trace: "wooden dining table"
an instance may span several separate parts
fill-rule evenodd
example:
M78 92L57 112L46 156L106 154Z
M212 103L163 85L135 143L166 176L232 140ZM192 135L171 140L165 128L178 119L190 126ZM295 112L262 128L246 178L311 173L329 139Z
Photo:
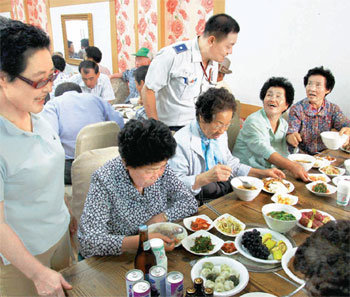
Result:
M79 262L61 271L66 280L73 286L72 290L67 291L67 296L126 296L125 275L127 271L134 268L135 251L117 256L92 257ZM200 207L197 214L205 214L213 220L217 218L219 214L229 213L247 225L267 227L261 209L265 204L272 203L271 198L272 194L263 191L252 201L247 202L240 200L233 192ZM283 296L292 292L300 285L289 278L280 266L273 271L254 272L249 270L249 281L247 285L237 296L250 292L263 292L272 294L276 296ZM299 209L309 209L314 208L328 213L338 220L343 219L350 220L350 205L340 207L336 203L336 193L326 197L317 196L307 190L304 182L297 180L286 172L287 178L296 187L291 194L297 195L299 199L295 207ZM184 276L184 288L192 286L191 271L193 263L202 258L186 251L181 245L172 251L167 253L168 263L168 271L180 271ZM311 233L296 226L286 234L299 247ZM323 153L338 159L332 165L343 166L344 159L348 159L350 155L340 150L333 151L329 150ZM213 229L209 231L225 240L233 239L225 236ZM293 295L297 297L306 296L306 292L302 290ZM310 172L320 173L316 170L311 168Z

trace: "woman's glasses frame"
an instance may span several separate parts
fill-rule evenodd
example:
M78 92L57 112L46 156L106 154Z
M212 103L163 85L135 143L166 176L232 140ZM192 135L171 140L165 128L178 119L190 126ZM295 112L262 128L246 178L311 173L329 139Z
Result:
M49 82L53 82L57 77L60 71L56 70L46 79L45 79L35 82L31 80L20 75L16 75L18 76L16 77L25 82L31 86L36 89L39 89L45 87Z

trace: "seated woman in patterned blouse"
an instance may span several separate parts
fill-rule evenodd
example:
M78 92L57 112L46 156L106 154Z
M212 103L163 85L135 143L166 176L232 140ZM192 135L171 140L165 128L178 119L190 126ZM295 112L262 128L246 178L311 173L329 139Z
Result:
M287 142L293 147L299 147L302 151L310 154L314 154L327 148L322 141L320 134L325 131L330 131L332 128L338 130L340 135L345 134L350 135L350 122L337 105L328 101L325 97L331 92L335 84L335 80L333 75L330 70L325 69L321 66L309 70L307 74L304 78L304 84L306 91L307 98L300 101L291 107L289 114L289 126L287 134Z
M108 162L93 174L90 187L85 204L78 231L78 237L81 248L80 252L85 257L111 255L118 255L126 251L137 249L139 238L137 234L139 225L170 221L174 221L191 215L197 211L197 203L193 195L177 177L166 162L175 154L176 143L168 127L160 121L151 119L142 121L130 120L121 131L118 138L120 156ZM165 248L168 252L174 248L173 240L158 233L149 234L150 238L157 237L165 240Z

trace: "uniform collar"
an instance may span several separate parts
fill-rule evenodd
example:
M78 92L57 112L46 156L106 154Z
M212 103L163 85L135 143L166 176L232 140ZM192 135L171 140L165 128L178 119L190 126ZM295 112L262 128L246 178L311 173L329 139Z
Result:
M192 45L191 43L192 51L192 61L195 62L202 62L202 57L200 52L198 40L198 35L196 38L192 40Z

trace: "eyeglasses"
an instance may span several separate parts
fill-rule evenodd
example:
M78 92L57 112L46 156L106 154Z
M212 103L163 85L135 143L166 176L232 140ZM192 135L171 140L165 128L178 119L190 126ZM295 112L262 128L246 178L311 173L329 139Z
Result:
M220 123L216 124L213 126L215 128L213 129L220 130L224 128L226 130L227 130L231 123L227 124Z
M57 77L59 73L58 69L57 71L56 69L47 79L41 80L37 82L35 82L20 75L16 76L20 79L33 87L33 88L38 89L45 87L49 82L53 82Z

